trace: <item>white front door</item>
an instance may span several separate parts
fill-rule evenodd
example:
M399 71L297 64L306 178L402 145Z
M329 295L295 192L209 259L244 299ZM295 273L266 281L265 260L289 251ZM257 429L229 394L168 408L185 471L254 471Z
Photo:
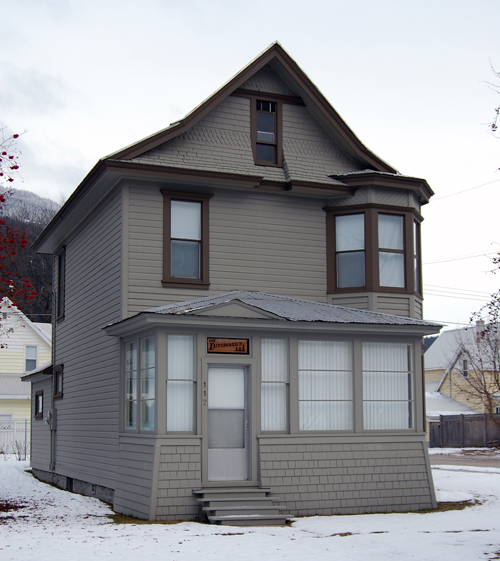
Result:
M248 429L246 387L246 367L233 366L229 367L208 367L208 481L242 481L248 479Z

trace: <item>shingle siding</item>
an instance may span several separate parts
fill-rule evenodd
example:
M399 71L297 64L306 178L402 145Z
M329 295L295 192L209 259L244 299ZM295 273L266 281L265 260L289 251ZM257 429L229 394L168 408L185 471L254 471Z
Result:
M416 510L433 508L434 494L429 482L428 466L424 450L425 442L416 437L390 438L381 441L377 439L346 443L345 439L326 438L302 440L295 439L293 444L277 438L260 438L261 482L264 487L271 487L276 495L285 503L288 510L296 516L341 514L351 514Z

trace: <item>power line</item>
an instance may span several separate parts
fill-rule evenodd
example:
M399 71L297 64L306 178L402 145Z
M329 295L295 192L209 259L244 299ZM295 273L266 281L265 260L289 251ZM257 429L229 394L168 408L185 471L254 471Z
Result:
M423 265L429 265L447 262L459 260L463 260L475 258L480 257L489 257L492 255L496 255L500 252L497 250L488 250L484 251L471 254L466 254L462 256L458 256L436 260L424 262Z
M447 195L446 195L439 197L433 198L433 203L439 200L445 199L454 196L462 194L491 184L500 181L500 179L497 179L471 188L458 192Z

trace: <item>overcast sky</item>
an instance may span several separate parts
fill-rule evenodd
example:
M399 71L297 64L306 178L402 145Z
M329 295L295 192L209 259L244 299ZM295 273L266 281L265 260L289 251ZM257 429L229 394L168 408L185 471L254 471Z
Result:
M423 209L425 318L447 323L450 328L466 322L500 284L500 275L491 275L491 258L500 248L498 213L500 182L500 141L487 130L500 97L486 82L496 82L489 63L500 70L499 0L337 0L300 2L296 0L239 1L217 0L99 0L24 0L20 2L0 1L3 23L0 38L0 123L10 133L28 131L20 139L22 179L13 185L57 200L68 197L99 158L166 127L189 112L277 39L287 50L366 146L405 175L426 178L436 194Z

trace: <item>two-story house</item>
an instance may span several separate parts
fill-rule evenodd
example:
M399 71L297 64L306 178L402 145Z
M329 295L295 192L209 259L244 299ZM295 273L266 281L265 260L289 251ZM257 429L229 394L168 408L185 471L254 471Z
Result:
M433 194L425 180L404 176L367 149L288 54L276 42L186 117L163 130L99 161L37 240L37 251L54 254L57 301L53 379L42 373L31 378L40 410L34 410L33 437L44 445L32 459L33 472L41 479L112 501L115 511L158 520L191 520L199 517L201 503L211 521L242 523L244 512L278 522L273 506L251 510L252 498L273 493L287 513L296 515L375 512L431 508L436 505L425 441L421 338L440 328L421 319L420 210Z

